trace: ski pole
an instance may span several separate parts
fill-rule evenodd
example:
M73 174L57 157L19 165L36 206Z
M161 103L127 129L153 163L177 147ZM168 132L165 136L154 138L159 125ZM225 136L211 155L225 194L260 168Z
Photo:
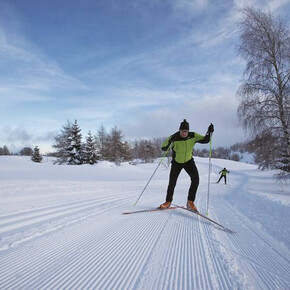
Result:
M207 203L207 209L206 214L208 217L209 212L208 214L209 204L209 200L210 184L210 177L211 167L211 163L212 147L212 133L210 133L210 137L209 152L209 165L208 180L208 188Z
M160 161L157 166L152 175L145 186L137 200L134 204L135 207L137 203L145 191L148 185L152 179L153 177L160 165L163 161L163 160L169 151L172 147L172 145L170 145L167 150L162 157ZM172 143L173 145L173 142Z

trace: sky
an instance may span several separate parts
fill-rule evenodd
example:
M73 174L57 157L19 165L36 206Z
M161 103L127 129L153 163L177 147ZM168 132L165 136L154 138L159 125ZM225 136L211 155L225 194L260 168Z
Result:
M230 146L237 142L246 141L248 137L239 124L237 113L238 101L236 93L241 83L245 64L237 55L239 40L238 22L241 16L240 9L247 5L262 9L268 9L275 15L285 17L290 14L290 0L81 0L0 0L0 147L7 145L12 153L26 146L33 147L38 145L43 153L50 152L55 136L67 122L77 120L84 138L90 130L95 135L102 124L109 131L115 126L123 131L126 141L141 138L167 137L178 130L180 122L186 118L190 124L190 130L204 135L210 123L215 125L213 140L213 147Z

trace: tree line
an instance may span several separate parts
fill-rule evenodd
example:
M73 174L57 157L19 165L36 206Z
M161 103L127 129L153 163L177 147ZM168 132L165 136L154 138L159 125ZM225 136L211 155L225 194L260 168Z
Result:
M213 148L211 154L212 158L223 159L237 161L243 161L243 153L247 153L246 152L255 154L254 153L254 152L251 147L250 147L248 142L241 142L233 145L229 147L221 147ZM208 157L209 155L209 150L205 148L201 150L197 149L194 150L194 155L200 157ZM255 161L255 156L254 159Z
M123 132L115 126L108 133L105 127L102 124L95 135L94 135L89 131L83 142L82 131L76 119L74 123L68 121L67 124L63 126L60 133L55 136L55 142L53 145L55 152L49 155L56 157L55 164L66 164L73 165L90 164L92 165L100 161L105 160L116 163L118 165L124 161L130 161L133 159L139 159L144 162L153 162L158 157L162 155L161 146L163 140L162 138L158 138L150 140L136 140L135 142L131 143L125 140Z
M53 145L54 151L46 155L55 158L55 164L64 164L73 165L90 164L92 165L104 160L114 162L118 165L124 161L136 161L148 163L153 162L157 158L163 156L164 152L160 149L166 137L148 139L141 139L130 142L125 140L123 132L115 126L108 132L102 124L95 135L91 131L83 138L82 130L76 119L73 124L69 121L63 126L60 131L55 137L55 141ZM240 161L242 153L247 152L254 152L252 145L245 142L246 143L237 143L229 148L221 147L212 149L212 158L227 159L236 161ZM42 162L42 157L37 145L35 148L25 147L20 150L18 155L26 156L30 156L34 162ZM209 156L209 149L194 149L194 156L205 157ZM11 154L6 144L2 149L0 146L0 155L9 155ZM170 152L168 156L170 159Z

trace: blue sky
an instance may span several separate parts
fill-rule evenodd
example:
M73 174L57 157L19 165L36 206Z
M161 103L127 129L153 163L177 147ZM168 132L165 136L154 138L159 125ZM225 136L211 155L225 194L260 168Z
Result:
M49 151L54 141L53 137L68 120L73 121L77 119L84 136L90 130L94 135L102 124L109 130L116 125L123 131L126 139L162 137L168 136L178 130L180 122L185 118L189 121L191 130L203 134L211 122L215 125L215 133L212 146L228 146L247 139L238 122L236 112L238 104L236 92L242 78L244 63L238 58L235 50L239 42L237 23L240 16L239 9L249 4L257 8L269 8L275 15L279 14L283 17L290 14L289 0L259 0L255 1L237 0L57 0L0 0L0 146L7 145L13 152L25 146L39 146L43 153Z

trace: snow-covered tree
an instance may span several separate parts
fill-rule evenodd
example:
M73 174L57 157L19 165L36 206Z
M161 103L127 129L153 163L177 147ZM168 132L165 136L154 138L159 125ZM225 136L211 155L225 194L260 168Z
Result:
M71 134L68 139L69 140L69 144L67 148L66 149L69 155L68 164L71 165L78 165L82 164L82 158L83 154L82 149L83 149L82 144L82 139L81 130L78 124L76 119L75 122L72 126L71 129Z
M69 120L68 122L67 120L67 124L63 126L61 132L55 136L55 143L52 147L56 150L54 154L57 158L56 162L55 163L61 164L65 163L69 163L68 162L70 158L70 152L68 149L71 145L72 129L72 125Z
M86 143L84 144L83 155L83 163L89 164L93 165L93 164L97 163L98 160L96 150L96 146L92 136L91 132L89 132L87 137L86 138Z
M33 153L31 157L31 160L34 162L41 163L42 159L42 157L40 153L40 148L39 150L38 146L35 146Z

